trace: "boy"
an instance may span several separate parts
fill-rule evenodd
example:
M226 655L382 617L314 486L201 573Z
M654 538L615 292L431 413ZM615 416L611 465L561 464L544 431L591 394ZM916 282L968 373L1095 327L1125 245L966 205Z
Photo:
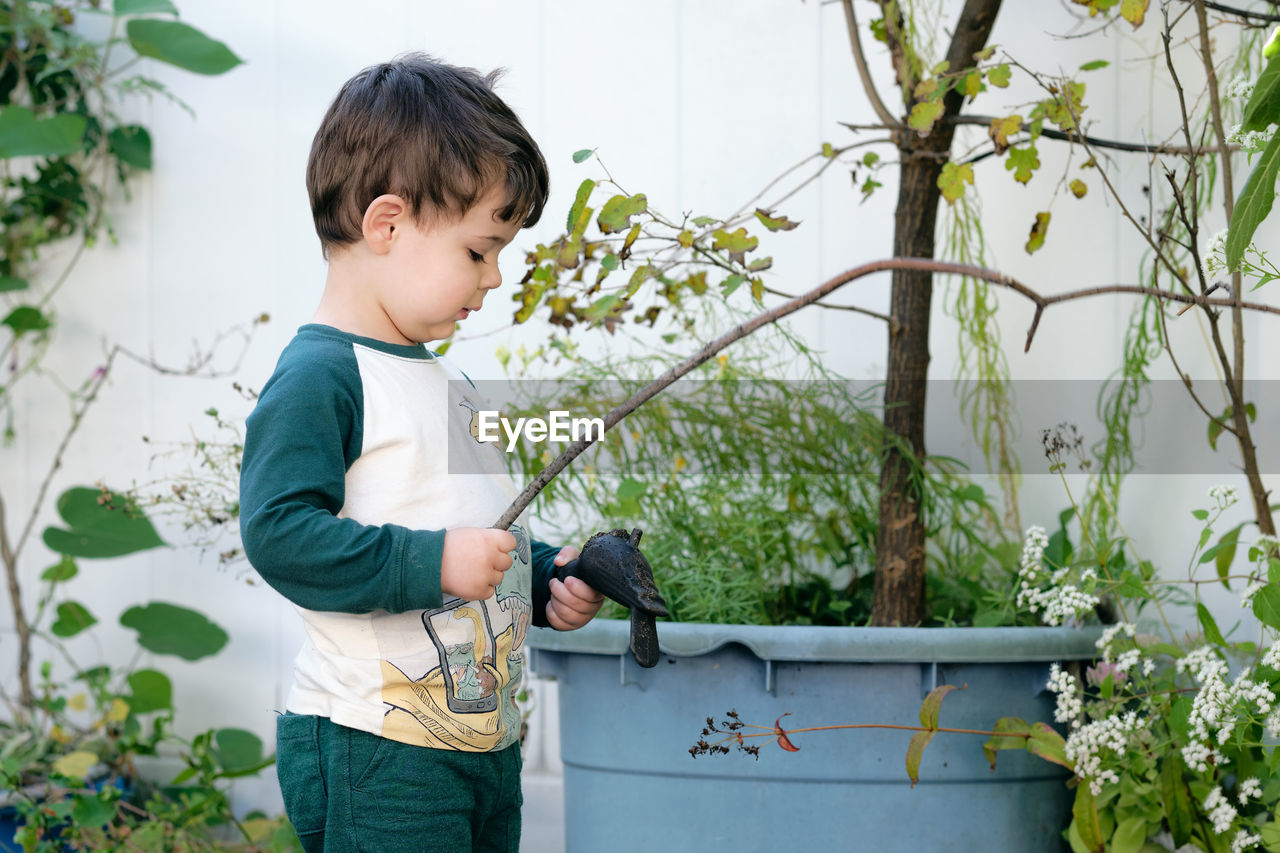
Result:
M597 613L603 597L580 579L553 580L554 568L578 554L531 541L523 525L488 530L517 493L495 444L479 444L470 431L476 393L460 372L422 345L445 337L501 283L497 255L524 228L539 220L549 180L542 156L515 115L492 91L495 78L412 54L360 72L341 88L314 138L306 177L315 223L329 267L320 307L284 351L248 422L241 479L242 532L247 556L264 579L296 605L308 633L277 728L278 773L288 815L308 851L516 851L520 832L520 713L513 699L521 678L521 647L530 622L566 631L583 626Z

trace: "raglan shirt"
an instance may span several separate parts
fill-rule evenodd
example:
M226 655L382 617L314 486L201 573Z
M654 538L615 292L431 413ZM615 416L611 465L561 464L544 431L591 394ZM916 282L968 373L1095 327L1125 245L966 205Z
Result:
M481 527L492 524L518 494L497 444L478 441L478 413L483 402L463 373L422 346L394 345L315 324L303 326L284 350L247 423L241 475L241 531L246 554L259 575L294 604L307 631L286 705L289 712L325 716L333 722L405 743L463 751L494 751L515 743L522 723L515 696L521 682L523 641L531 623L543 626L556 548L530 540L523 517L509 529L517 541L512 564L492 597L480 602L443 596L439 575L445 530L460 526Z

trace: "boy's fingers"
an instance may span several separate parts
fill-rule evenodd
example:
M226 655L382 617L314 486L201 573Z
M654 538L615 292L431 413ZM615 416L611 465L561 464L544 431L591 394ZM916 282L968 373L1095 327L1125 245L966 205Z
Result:
M565 585L567 590L578 599L591 604L599 604L603 602L604 598L603 594L597 591L587 583L581 579L576 577L569 577Z

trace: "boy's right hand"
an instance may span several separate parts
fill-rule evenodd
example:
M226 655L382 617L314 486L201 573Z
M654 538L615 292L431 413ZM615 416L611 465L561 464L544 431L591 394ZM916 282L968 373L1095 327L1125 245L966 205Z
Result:
M441 562L441 588L444 593L469 601L488 599L494 592L513 562L510 554L517 546L516 537L508 531L489 528L456 528L446 531Z

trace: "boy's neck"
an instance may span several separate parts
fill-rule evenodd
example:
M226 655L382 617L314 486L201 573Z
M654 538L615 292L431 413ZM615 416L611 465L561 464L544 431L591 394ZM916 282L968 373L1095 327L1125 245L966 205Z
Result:
M368 295L375 285L369 258L361 258L360 245L335 251L331 254L323 294L311 322L329 326L344 332L393 344L415 344L398 331L384 311Z

